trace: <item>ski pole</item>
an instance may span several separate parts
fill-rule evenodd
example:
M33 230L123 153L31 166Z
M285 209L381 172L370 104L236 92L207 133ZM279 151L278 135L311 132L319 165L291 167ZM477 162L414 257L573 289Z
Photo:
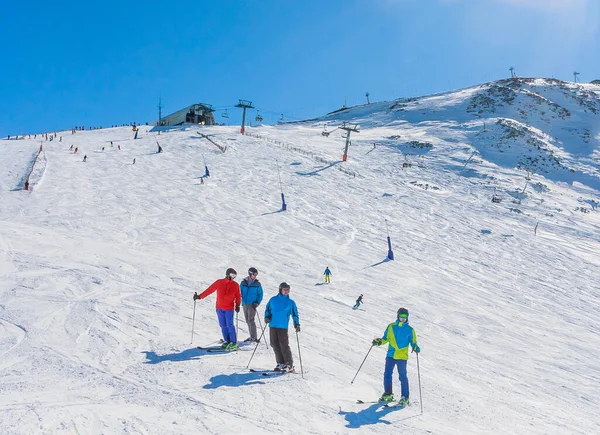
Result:
M257 317L259 321L259 325L262 331L263 328L261 320L260 322L260 317L259 315L255 316ZM265 339L265 342L264 342L267 349L268 349L268 345ZM260 340L259 341L260 343Z
M239 342L239 335L238 337L239 331L239 312L236 312L236 337L238 340Z
M304 379L303 374L303 368L301 354L300 349L299 336L298 331L296 331L297 341L299 357L302 378Z
M421 416L423 413L422 394L421 387L420 369L419 366L419 353L417 353L417 366L418 376L419 388L420 400Z
M372 345L366 355L357 372L351 382L352 385L353 383L361 369L369 354L373 347L373 345Z
M265 326L262 330L261 335L257 343L246 368L249 368L249 366L259 345L261 340L262 340L267 324L265 324Z
M191 340L190 344L194 343L193 342L195 319L196 304L197 300L197 298L196 300L197 292L195 292L194 295L194 301L193 318L192 329Z

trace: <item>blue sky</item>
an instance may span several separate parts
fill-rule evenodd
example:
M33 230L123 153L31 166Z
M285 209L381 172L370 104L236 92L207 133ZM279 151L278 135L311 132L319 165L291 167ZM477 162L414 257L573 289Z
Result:
M573 70L579 71L582 82L600 78L600 0L364 0L290 1L283 0L168 2L111 1L97 2L41 1L19 2L1 0L0 28L4 37L3 62L0 73L0 136L65 129L75 125L96 126L157 120L158 96L162 96L164 115L194 102L205 102L217 107L217 121L238 122L240 111L232 108L240 98L251 100L268 122L275 122L283 113L285 121L317 116L343 106L364 103L367 90L372 102L440 92L507 77L511 65L519 76L552 77L571 81ZM227 106L231 117L225 120L219 116Z

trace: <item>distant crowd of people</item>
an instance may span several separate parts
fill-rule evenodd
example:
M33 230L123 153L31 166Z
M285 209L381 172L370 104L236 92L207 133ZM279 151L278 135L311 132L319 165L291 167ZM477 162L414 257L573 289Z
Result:
M16 140L31 139L32 134L22 135L7 135L6 140ZM52 140L57 137L57 133L50 133L50 137L47 133L33 134L33 139L37 139L38 135L46 140ZM111 125L110 128L132 126L138 126L142 124L135 122L131 122L128 124L125 123L120 125ZM85 131L85 126L76 126L71 129L71 133L74 134L78 131ZM103 129L103 126L92 126L88 127L88 131L89 130ZM145 125L147 126L150 124L146 121ZM62 136L60 140L62 142Z

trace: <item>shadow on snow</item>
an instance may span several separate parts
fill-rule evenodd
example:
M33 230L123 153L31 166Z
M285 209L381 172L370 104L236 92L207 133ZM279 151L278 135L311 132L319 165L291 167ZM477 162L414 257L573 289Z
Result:
M221 387L227 387L225 386L234 387L248 385L253 385L264 384L266 383L262 380L266 378L259 372L247 372L249 373L244 373L222 374L214 376L210 379L210 383L203 386L202 389L215 389Z
M193 347L194 348L187 349L180 352L172 353L168 354L160 355L155 352L151 351L144 351L147 361L144 363L149 364L156 364L167 361L171 361L176 362L193 360L198 359L209 354L209 352ZM211 355L219 355L222 353L214 353Z
M363 426L371 425L380 423L389 424L393 424L387 420L382 419L392 412L399 412L402 408L386 408L378 403L372 405L368 408L362 410L358 412L347 412L340 409L339 414L343 416L347 422L346 428L359 428ZM417 415L412 415L395 421L394 423L419 416Z
M391 261L390 260L387 256L385 259L377 263L375 263L367 267L375 267L387 262Z

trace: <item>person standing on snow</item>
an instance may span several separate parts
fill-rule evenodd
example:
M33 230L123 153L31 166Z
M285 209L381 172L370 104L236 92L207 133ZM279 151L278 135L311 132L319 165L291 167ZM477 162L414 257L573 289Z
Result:
M325 278L325 283L330 283L330 278L331 272L327 266L324 272Z
M202 299L217 291L216 308L219 324L221 328L224 342L221 347L228 351L233 351L238 350L237 340L235 327L233 319L234 318L233 311L239 312L240 308L241 297L239 284L233 280L237 277L236 271L232 268L228 268L226 272L226 277L218 280L213 283L203 292L200 295L194 294L193 300Z
M245 340L247 342L257 342L258 340L255 318L256 316L257 308L263 300L263 290L261 284L257 279L258 271L255 267L251 267L248 270L248 277L241 282L240 286L243 310L246 322L248 326L250 337Z
M363 294L361 294L357 299L355 304L353 308L354 309L358 309L362 302L363 296Z
M410 345L413 351L419 353L420 349L417 343L416 331L408 324L408 310L404 308L400 308L397 313L397 321L393 323L389 324L382 338L375 338L372 342L373 346L380 346L387 343L389 344L388 351L386 357L384 376L384 392L379 402L390 402L394 401L393 392L393 385L392 378L394 367L397 367L401 386L401 397L399 401L399 405L406 406L409 404L409 383L407 375L408 345Z
M289 344L288 328L290 315L292 316L293 321L296 332L300 332L300 322L296 303L289 297L290 287L286 282L282 282L279 286L279 294L271 298L267 304L265 311L265 324L269 324L270 328L270 342L275 354L277 365L274 370L278 371L293 372L294 370L292 353Z

